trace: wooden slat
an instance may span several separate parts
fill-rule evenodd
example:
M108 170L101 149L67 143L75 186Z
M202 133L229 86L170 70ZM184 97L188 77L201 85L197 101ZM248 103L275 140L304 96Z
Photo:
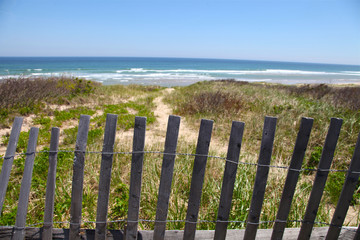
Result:
M225 240L236 240L243 239L244 234L245 230L243 229L229 229ZM26 239L42 239L42 228L26 228ZM182 230L167 230L165 236L165 240L178 240L182 239L184 231ZM195 238L201 240L209 240L214 238L214 230L197 230ZM328 227L316 227L313 231L311 238L311 240L316 240L323 239L325 235L328 230ZM341 230L341 234L338 240L347 240L354 239L355 231L356 229L349 228L345 228ZM123 231L119 230L108 230L106 236L107 240L120 240L124 238ZM284 239L289 240L296 240L300 228L286 228L284 234ZM69 239L69 229L61 229L55 228L53 234L53 239ZM13 229L12 227L0 227L0 239L5 240L11 240ZM273 229L259 229L257 233L257 240L269 240ZM139 234L142 240L153 240L153 231L149 230L140 230ZM94 239L95 231L94 229L84 229L82 232L82 236L86 239Z
M83 186L84 172L85 158L85 154L87 143L88 133L90 120L90 116L86 115L81 115L80 118L76 143L75 150L75 155L73 165L73 169L72 192L71 196L70 223L70 239L81 239L80 233L81 221L82 206Z
M131 167L130 188L129 192L128 213L128 221L126 231L126 239L129 240L133 239L137 240L138 216L139 216L140 200L141 190L142 174L144 153L146 125L146 117L136 117L135 120L134 132L133 143L133 150Z
M43 232L42 239L46 239L48 240L52 239L53 220L54 208L55 189L56 185L56 176L57 160L59 141L60 129L53 127L51 131L51 137L49 153L49 165L47 178L46 193L45 202L44 219Z
M25 162L24 171L20 189L19 199L15 225L14 230L13 239L20 240L25 238L25 232L26 218L28 207L29 198L33 169L36 148L39 130L38 128L32 127L30 130L28 143Z
M218 210L217 221L215 231L214 239L219 240L224 240L226 236L228 223L229 217L231 206L234 187L238 165L239 158L241 147L243 134L245 123L233 121L231 131L227 155L224 173L221 192L220 201Z
M303 161L307 147L310 136L311 131L313 124L313 118L302 118L299 130L295 144L291 161L284 187L281 199L274 226L273 231L271 238L273 240L278 239L282 239L288 217L290 210L292 201Z
M180 117L170 115L168 121L167 132L165 142L164 154L163 158L159 190L157 206L156 215L156 220L154 228L154 233L153 240L161 240L165 238L166 221L168 213L169 199L170 197L173 174L175 159L175 155L177 146L179 130L180 122Z
M351 201L359 179L360 173L360 134L359 134L356 145L350 165L343 188L336 207L326 239L327 240L337 239L340 233L341 229L340 227L342 226L344 221Z
M98 198L97 209L95 240L105 239L106 235L106 226L108 207L110 187L112 166L113 160L113 153L115 141L117 122L117 115L111 114L107 114L106 124L105 128L103 148L102 153L102 157L100 173Z
M249 213L247 220L247 225L246 227L244 239L248 240L255 239L259 223L260 215L262 207L268 175L271 158L272 153L276 127L277 118L271 117L265 117L261 146L259 157L257 170L255 180L252 197Z
M354 240L360 240L360 223L357 229L356 233L353 239Z
M316 174L313 186L308 203L305 214L302 224L298 239L304 240L310 238L312 230L317 213L320 202L326 182L329 171L334 154L340 131L342 124L342 119L332 118L330 124L329 128L324 145L322 153Z
M194 239L195 235L196 228L196 224L198 217L203 185L209 147L210 143L213 124L213 121L209 120L202 119L201 122L198 139L195 159L194 162L190 191L186 220L183 240L190 240Z
M16 117L13 124L7 148L4 158L1 172L0 177L0 216L1 216L3 204L4 204L6 192L9 180L11 170L13 163L14 157L16 150L16 148L20 133L23 120L24 119L20 117Z

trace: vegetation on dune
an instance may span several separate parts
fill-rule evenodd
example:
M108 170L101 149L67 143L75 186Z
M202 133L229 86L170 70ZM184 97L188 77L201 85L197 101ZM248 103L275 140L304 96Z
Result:
M230 80L223 80L219 81L201 82L186 87L178 88L174 94L167 97L166 101L172 105L176 114L186 117L189 124L199 122L200 118L214 119L216 127L213 134L217 138L227 142L232 120L245 121L245 127L242 151L242 158L256 163L261 139L264 115L278 117L275 141L271 165L277 165L288 166L290 161L301 117L311 117L315 119L307 151L302 168L316 168L320 160L323 145L331 117L338 117L344 120L332 167L334 169L347 169L349 165L360 129L360 111L359 98L354 97L360 92L360 87L354 86L349 87L318 85L291 86L271 84L239 82ZM279 172L272 168L272 171L277 174L269 175L268 189L265 198L272 201L267 201L262 217L264 219L274 219L279 201L285 177L287 171ZM344 181L345 173L341 172L330 172L319 217L326 219L327 210L326 206L336 204ZM314 173L313 171L303 171L299 184L297 200L294 204L302 205L294 208L289 219L301 219L311 189ZM358 185L352 204L359 204L360 186ZM254 171L247 178L254 179Z
M245 129L240 161L255 163L259 153L264 116L268 115L278 117L278 121L271 165L288 166L302 115L314 118L314 123L307 152L304 161L303 168L316 168L319 162L324 141L331 117L343 117L344 121L332 167L336 169L346 169L352 156L357 136L360 130L360 108L357 101L352 98L360 91L360 87L338 87L323 85L290 86L222 80L222 81L201 82L185 87L178 87L169 95L165 95L165 101L197 132L201 118L211 119L215 121L212 140L227 146L232 120L245 121ZM57 126L62 129L63 140L60 149L73 150L77 132L77 124L80 114L92 115L91 119L87 151L101 151L106 117L107 113L118 114L118 130L125 131L133 127L135 116L146 116L148 125L156 121L153 99L162 94L162 87L153 86L125 85L103 86L90 83L92 91L72 93L61 96L48 96L32 102L37 106L26 112L20 112L18 105L7 105L8 115L3 117L2 124L7 125L12 122L11 117L17 114L27 115L34 112L33 124L40 127L39 142L43 151L47 149L50 138L50 127ZM131 154L115 154L111 182L108 220L120 220L127 218L128 197L131 161ZM194 156L178 155L176 158L168 220L185 220L190 187ZM154 153L145 153L140 215L140 219L154 220L161 171L162 155ZM222 159L209 157L205 177L199 219L214 221L216 217L225 163ZM74 156L72 152L61 152L58 159L57 183L54 221L59 222L68 221L70 217L72 166ZM256 170L256 166L239 164L235 183L233 203L230 220L235 221L246 221L251 199ZM44 152L36 155L27 223L32 224L42 222L48 163L48 154ZM89 153L86 158L84 184L83 221L94 221L96 217L96 210L101 153ZM283 169L271 168L267 185L265 200L260 221L271 221L275 219L287 171ZM18 197L25 156L21 155L15 159L0 225L13 225L15 221ZM330 222L330 211L336 202L342 187L345 173L341 172L330 172L323 200L319 209L317 221ZM313 171L303 171L297 187L289 220L302 220L311 190L314 177ZM177 152L195 154L196 146L180 139ZM163 151L163 139L146 144L146 151ZM131 152L131 142L117 142L114 147L116 152ZM26 149L28 133L23 131L20 136L18 151L22 152ZM184 229L184 222L168 222L167 229ZM200 222L197 229L214 229L214 222ZM225 153L221 152L210 144L210 155L225 157ZM139 222L141 229L151 229L155 226L153 222ZM124 228L124 221L109 223L109 228ZM351 205L359 206L360 188L358 188ZM228 228L242 228L246 224L241 222L231 222ZM66 106L66 109L48 107L47 103ZM289 222L286 227L300 227L300 222ZM7 145L8 136L2 136L2 144ZM271 227L273 223L262 223L261 228ZM95 228L93 223L85 223L84 227ZM68 224L58 224L54 226L68 228ZM68 122L76 122L70 126Z
M81 114L92 115L88 137L88 150L101 151L104 130L107 113L118 114L118 130L127 130L133 126L135 116L147 116L147 125L156 121L153 110L154 106L152 101L162 88L155 86L139 86L135 85L123 86L119 85L113 86L102 86L96 83L73 78L47 79L20 79L18 83L14 78L6 80L0 84L0 91L15 88L23 82L27 87L22 88L23 93L20 100L8 98L2 99L3 103L1 110L6 113L1 120L2 126L6 127L10 125L15 115L27 116L31 114L36 114L32 119L32 124L40 128L38 143L42 151L48 151L51 127L60 127L62 139L60 147L66 152L60 152L58 156L57 181L54 221L60 222L69 220L69 213L71 201L71 188L73 153L66 151L73 150L77 133L77 123ZM44 200L46 185L46 179L48 167L48 153L44 152L36 155L32 184L28 218L27 223L31 224L41 222L43 217ZM123 218L127 212L128 185L126 179L129 172L118 170L130 168L129 164L131 155L126 155L114 160L114 170L112 180L110 214L111 219ZM97 189L101 157L100 153L89 156L85 169L84 196L84 219L94 220L96 212ZM15 159L2 214L1 213L0 225L13 225L15 221L17 208L17 201L20 189L21 178L24 166L25 156L21 155ZM28 131L22 131L20 136L16 152L25 152L29 135ZM32 94L38 86L44 86L43 95ZM7 145L10 135L5 135L0 139L3 146ZM115 151L130 151L123 146ZM32 103L25 105L21 105L22 101ZM59 224L58 227L66 227L66 224ZM29 111L21 111L25 106ZM59 93L52 94L53 89ZM0 158L0 166L4 160ZM129 143L124 143L127 148ZM84 85L86 90L82 90ZM49 86L48 90L45 86ZM15 100L19 102L15 104Z
M64 77L55 77L45 78L41 77L31 78L13 78L5 79L0 82L0 127L5 127L10 125L8 120L12 121L14 115L27 115L33 113L38 114L46 108L46 104L55 104L70 103L75 97L87 96L95 91L99 84L93 82L71 77Z

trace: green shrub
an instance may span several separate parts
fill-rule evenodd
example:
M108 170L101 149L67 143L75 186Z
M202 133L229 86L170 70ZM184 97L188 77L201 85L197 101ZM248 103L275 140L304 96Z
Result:
M324 147L319 146L315 146L312 152L311 153L310 157L305 165L303 162L303 168L308 168L313 169L317 167L320 161L323 148ZM303 174L309 175L315 172L316 171L306 170L302 172L305 173Z

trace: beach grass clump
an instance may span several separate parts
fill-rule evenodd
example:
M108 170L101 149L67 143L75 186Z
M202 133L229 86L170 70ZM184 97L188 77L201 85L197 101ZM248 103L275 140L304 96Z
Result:
M68 102L76 96L85 96L93 93L98 86L99 85L93 82L71 77L61 76L63 77L29 77L11 78L5 79L0 82L0 126L7 126L9 123L5 120L16 114L19 115L28 115L32 113L36 114L45 109L47 103L61 103Z
M305 84L307 85L293 86L285 86L281 87L288 91L292 94L297 96L301 96L313 99L316 99L328 102L333 104L337 107L343 108L347 108L351 110L356 111L360 110L360 100L359 96L360 92L360 86L350 86L352 87L346 86L347 87L341 86L331 86L324 84L313 85Z
M200 91L193 95L189 100L179 107L179 112L187 114L228 114L231 112L235 112L240 110L242 105L242 101L241 96L232 93L219 90L215 92Z

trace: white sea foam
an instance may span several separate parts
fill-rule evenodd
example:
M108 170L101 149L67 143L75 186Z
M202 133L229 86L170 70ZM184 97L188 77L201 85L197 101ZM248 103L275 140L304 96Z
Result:
M15 78L17 78L21 76L19 75L2 75L1 74L0 79Z
M155 69L133 68L123 69L103 72L88 70L75 70L69 73L61 72L55 72L51 73L41 69L29 69L20 75L10 75L8 71L6 75L1 75L0 79L12 77L53 76L61 76L65 74L76 77L103 82L106 84L125 83L151 84L170 85L187 85L199 81L221 79L234 79L239 81L260 82L271 82L292 84L297 83L345 83L360 82L360 71L349 71L333 72L315 71L276 69L242 70L238 70L234 69L230 70L218 69L213 70L199 69Z
M347 75L349 75L360 76L360 71L343 71L341 72Z
M116 73L147 73L151 72L160 73L186 73L209 74L219 74L242 75L327 75L342 74L340 73L331 72L315 71L293 70L276 69L254 70L216 70L194 69L172 69L166 70L164 69L160 70L150 69L136 68L132 68L128 70L117 70ZM360 74L360 73L356 72L349 72L349 74Z
M142 68L130 68L132 69L123 70L119 70L115 71L118 73L129 72L141 72L154 71L152 70L146 70Z
M44 69L34 69L34 71L42 71Z

